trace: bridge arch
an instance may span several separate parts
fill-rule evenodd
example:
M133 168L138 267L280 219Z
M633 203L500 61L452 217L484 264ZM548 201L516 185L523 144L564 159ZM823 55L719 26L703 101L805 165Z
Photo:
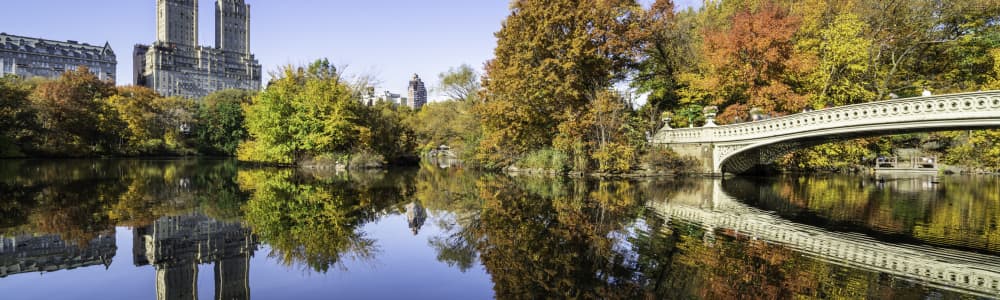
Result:
M674 129L664 127L653 138L652 142L674 148L679 153L698 157L705 162L703 169L704 173L742 173L756 165L767 164L789 151L839 140L894 134L953 130L1000 128L1000 91L979 92L898 99L837 107L802 113L761 121L713 127Z

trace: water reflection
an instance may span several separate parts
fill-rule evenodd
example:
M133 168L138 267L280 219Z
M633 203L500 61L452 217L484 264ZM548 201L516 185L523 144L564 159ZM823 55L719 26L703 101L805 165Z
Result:
M129 292L101 289L107 282L91 282L95 291L122 294L105 298L192 299L212 286L216 300L264 297L320 298L335 292L351 298L412 296L417 291L458 291L470 286L480 290L444 295L453 298L533 298L675 299L680 298L902 298L999 297L996 223L1000 217L1000 183L991 178L932 177L922 178L788 177L762 179L690 180L671 179L636 181L514 177L432 166L403 172L333 173L242 167L231 161L8 161L0 165L0 192L0 289L26 281L36 286L57 285L57 278L24 278L19 274L79 268L58 273L75 282L89 282L94 275L80 270L125 274L129 268L149 271L133 280L141 282L155 278L155 290ZM132 251L115 257L116 237L132 243ZM362 286L396 286L406 282L406 288L366 290ZM356 290L332 284L364 280ZM198 280L209 265L212 281ZM310 277L340 274L319 283ZM82 267L102 265L105 270Z
M214 264L215 299L249 299L249 262L257 248L257 241L248 228L242 227L239 223L223 222L198 214L162 217L149 226L133 229L133 261L136 266L154 265L156 272L156 291L157 299L197 299L198 264Z
M273 249L270 256L276 258L286 265L302 265L318 272L325 272L341 263L344 258L371 260L378 252L376 241L360 230L360 226L377 220L403 201L408 194L407 180L405 176L376 173L364 173L352 175L340 173L320 174L301 174L292 170L258 169L238 172L240 187L252 193L243 208L245 222Z
M740 178L726 181L722 188L728 193L754 206L777 212L784 218L837 230L859 232L878 237L887 241L901 241L911 243L923 243L996 255L1000 249L1000 177L918 176L856 177L841 176L817 177Z
M23 273L42 272L50 272L95 266L102 266L106 268L111 264L117 248L113 232L101 234L83 245L79 245L72 242L66 242L57 235L42 235L38 236L26 234L13 236L6 236L0 235L0 278Z
M747 180L714 181L710 192L706 191L699 206L686 201L666 201L653 204L653 208L665 216L677 218L703 226L706 238L713 231L734 237L761 241L813 257L818 260L873 273L890 274L900 279L923 283L937 288L988 297L996 297L1000 291L1000 262L997 257L922 245L892 243L880 241L865 235L830 231L817 227L789 221L772 213L745 204L718 190L730 190L744 192L756 191L753 196L769 197L768 188L754 188Z

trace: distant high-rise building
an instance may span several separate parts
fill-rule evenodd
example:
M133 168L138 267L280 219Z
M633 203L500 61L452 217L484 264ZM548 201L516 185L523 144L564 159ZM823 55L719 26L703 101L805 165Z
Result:
M149 87L164 96L179 96L191 98L201 98L213 92L226 89L259 90L261 85L261 65L250 52L249 41L249 7L244 0L216 0L216 47L198 46L198 0L157 0L157 41L150 45L136 45L134 53L145 52L144 58L135 60L143 64L134 76L135 84Z
M382 101L386 101L395 105L403 105L401 95L392 93L389 91L385 91L383 96L382 96L380 100Z
M421 107L427 103L427 91L424 84L421 80L417 74L415 74L409 83L408 92L409 100L408 105L415 110L419 110Z
M107 41L102 47L74 41L58 41L12 35L5 33L0 33L0 76L12 74L25 78L37 77L56 78L62 75L65 71L75 70L80 66L86 66L90 72L102 80L114 82L117 64L116 56Z

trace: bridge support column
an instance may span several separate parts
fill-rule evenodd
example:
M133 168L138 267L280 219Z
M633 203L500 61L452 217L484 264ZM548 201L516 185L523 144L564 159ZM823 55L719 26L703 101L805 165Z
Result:
M682 157L694 157L698 162L695 167L695 173L717 176L722 176L722 171L716 168L715 153L715 145L710 143L705 143L701 144L677 144L669 145L669 147Z

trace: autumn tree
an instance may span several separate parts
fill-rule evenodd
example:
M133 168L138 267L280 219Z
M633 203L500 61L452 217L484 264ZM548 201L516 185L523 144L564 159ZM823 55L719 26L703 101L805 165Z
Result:
M33 106L38 112L37 117L40 127L39 151L52 155L65 155L78 156L112 152L118 144L118 134L124 125L104 99L114 94L115 90L111 82L101 81L84 66L75 70L64 73L59 79L41 84L33 92L30 97Z
M590 124L590 140L594 141L593 157L597 164L597 170L603 172L623 173L631 170L636 161L638 152L642 150L642 146L645 142L643 134L638 125L639 120L630 113L630 108L622 97L612 92L605 91L598 94L596 99L589 105L589 109L585 118Z
M557 134L569 141L560 147L584 156L586 151L580 136L564 131L558 133L557 128L574 131L559 124L581 117L596 94L623 77L625 68L631 65L636 48L634 40L628 38L629 31L634 28L639 7L634 1L624 0L602 1L593 0L577 1L564 0L556 1L524 0L512 2L512 11L497 34L498 41L494 59L487 63L482 96L485 103L478 109L483 125L483 139L479 146L477 158L490 167L508 166L526 152L552 146Z
M109 105L116 110L120 119L125 123L126 127L119 138L122 145L122 152L126 154L147 154L158 151L163 145L163 129L157 120L159 113L153 102L160 97L155 91L144 87L132 86L118 88L118 92L106 100Z
M752 108L760 108L766 112L787 113L798 111L807 106L807 99L789 85L788 73L802 72L799 58L796 54L793 37L801 21L785 9L773 3L766 3L758 9L742 11L733 16L731 27L727 29L721 28L710 29L705 32L705 57L709 63L715 67L715 74L718 86L713 88L722 90L711 103L723 109L719 119L730 122L740 119L746 119L748 111Z

